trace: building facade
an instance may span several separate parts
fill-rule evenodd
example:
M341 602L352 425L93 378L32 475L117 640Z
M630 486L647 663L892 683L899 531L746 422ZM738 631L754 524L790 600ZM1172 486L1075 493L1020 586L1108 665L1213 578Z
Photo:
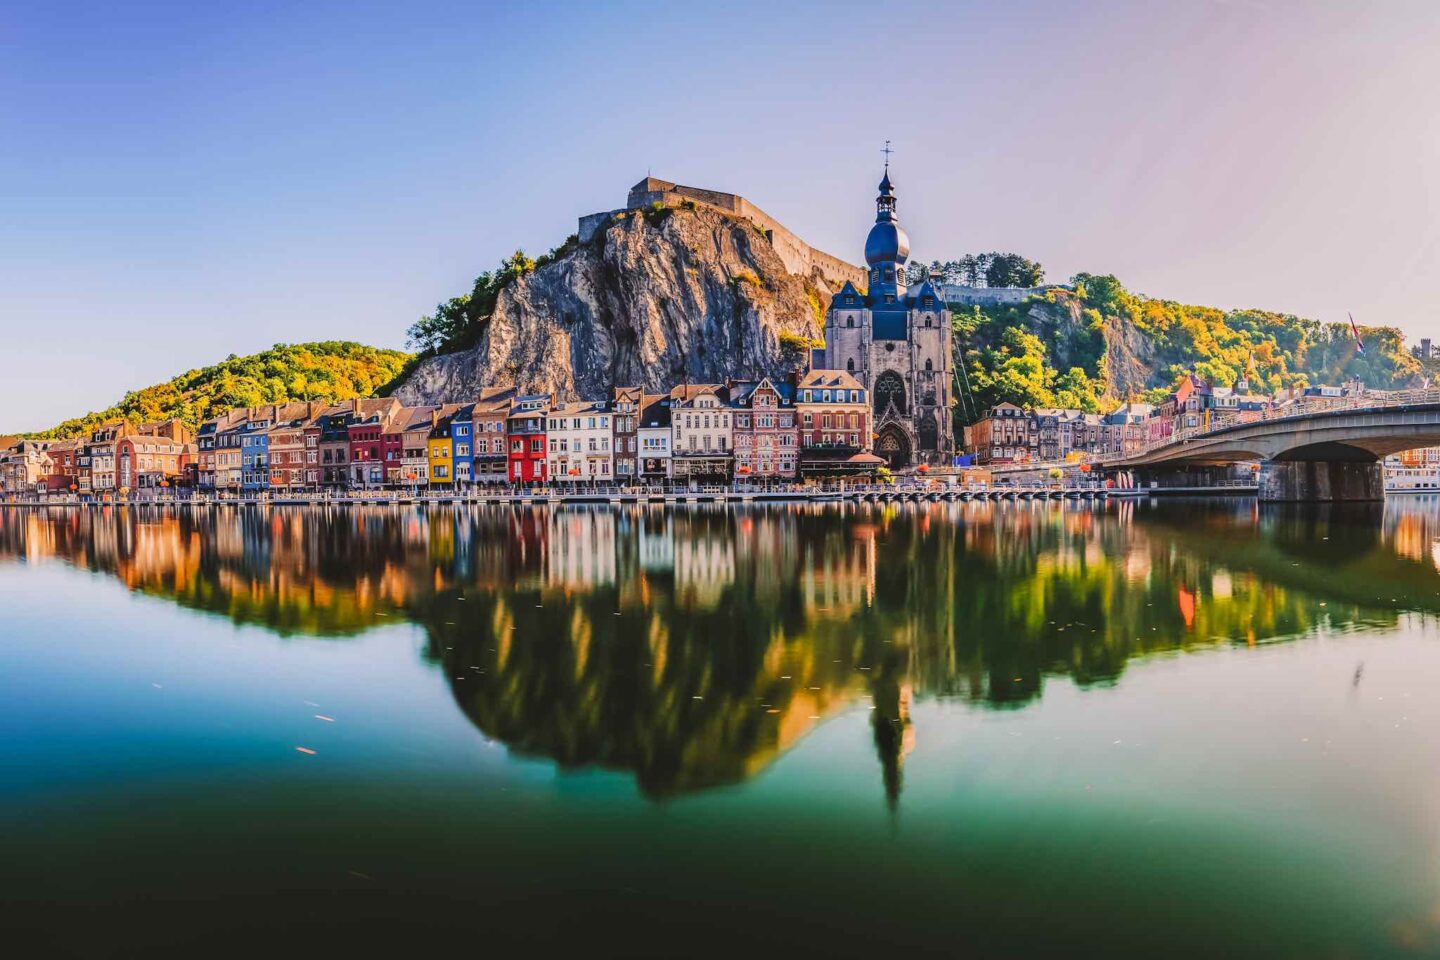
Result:
M897 219L895 193L887 170L879 186L876 222L867 238L865 252L868 269L868 290L863 294L849 282L833 297L825 321L825 348L817 352L816 367L849 373L868 393L872 407L875 449L893 468L922 463L934 466L950 463L955 448L950 410L952 389L951 319L937 283L928 279L912 289L905 283L910 241Z
M641 481L649 483L663 482L671 477L672 420L669 395L659 394L645 394L641 400L637 436L639 450L638 467Z
M640 477L638 425L644 394L640 387L616 387L613 393L611 406L612 414L613 439L612 446L615 478L618 483L626 484L635 482Z
M509 478L512 483L529 483L542 482L547 479L546 426L549 397L542 395L526 395L513 398L507 420L508 460Z
M802 474L815 475L869 472L885 461L871 454L871 424L872 410L866 391L857 378L845 371L814 369L799 378L795 390L795 411L798 419L799 469Z
M720 481L730 477L733 463L732 442L732 413L730 408L728 388L718 384L687 384L673 388L670 393L671 437L671 475L678 480Z
M548 476L556 483L609 482L613 479L613 454L611 448L614 437L609 406L603 401L576 401L551 404L548 412L546 434L548 454Z
M735 479L793 479L796 475L798 443L794 389L791 384L772 382L768 377L757 381L730 384L730 400L733 411L732 437Z

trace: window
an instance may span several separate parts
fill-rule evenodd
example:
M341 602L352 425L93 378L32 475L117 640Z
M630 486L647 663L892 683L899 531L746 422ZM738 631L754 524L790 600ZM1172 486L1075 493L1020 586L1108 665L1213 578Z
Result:
M846 324L847 328L853 328L855 324L854 323L854 315L849 315L846 319ZM853 297L847 297L847 302L853 301Z
M924 368L926 372L933 372L933 363L931 359L927 358L925 361L925 365Z
M854 358L847 358L847 371L854 372L855 368Z

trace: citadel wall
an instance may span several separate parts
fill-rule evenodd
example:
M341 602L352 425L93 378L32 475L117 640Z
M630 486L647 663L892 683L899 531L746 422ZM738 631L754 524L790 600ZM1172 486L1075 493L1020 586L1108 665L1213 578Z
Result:
M951 305L973 306L1006 305L1022 303L1031 296L1044 294L1048 290L1059 288L1072 289L1063 285L1051 284L1028 288L1012 287L977 287L949 284L945 284L940 287L942 298Z
M748 220L763 232L786 267L793 274L809 276L814 270L837 288L847 281L863 287L866 281L866 270L812 247L753 203L737 195L647 177L629 191L625 210L643 209L657 202L671 206L687 200L713 208L730 216ZM588 242L618 211L609 211L580 217L578 234L581 242Z

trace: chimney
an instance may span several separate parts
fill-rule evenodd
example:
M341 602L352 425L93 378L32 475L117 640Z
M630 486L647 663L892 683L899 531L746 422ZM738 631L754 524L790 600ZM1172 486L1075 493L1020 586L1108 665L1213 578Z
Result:
M360 411L360 406L361 402L359 398L352 398L351 403L351 412L358 415Z

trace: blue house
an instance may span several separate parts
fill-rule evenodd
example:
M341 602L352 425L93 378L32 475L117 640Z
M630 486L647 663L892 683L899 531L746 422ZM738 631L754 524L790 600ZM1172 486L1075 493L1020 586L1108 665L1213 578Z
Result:
M248 492L268 491L270 486L269 465L269 429L273 424L275 410L273 406L256 409L241 431L241 489Z

